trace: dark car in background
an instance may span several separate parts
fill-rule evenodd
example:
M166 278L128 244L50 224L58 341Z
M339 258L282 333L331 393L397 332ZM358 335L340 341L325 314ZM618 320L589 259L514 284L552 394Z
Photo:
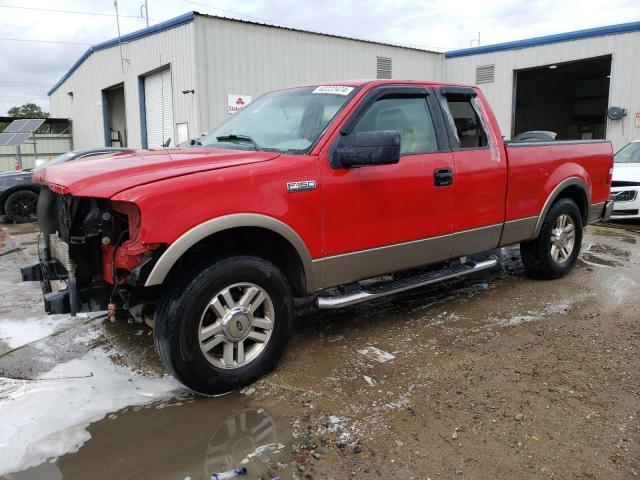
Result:
M119 147L100 147L98 148L77 150L60 155L34 168L17 171L12 171L0 173L0 216L7 216L8 220L17 223L23 223L35 221L37 217L36 210L40 186L32 182L32 174L42 169L55 164L103 155L123 153L133 153L135 150Z

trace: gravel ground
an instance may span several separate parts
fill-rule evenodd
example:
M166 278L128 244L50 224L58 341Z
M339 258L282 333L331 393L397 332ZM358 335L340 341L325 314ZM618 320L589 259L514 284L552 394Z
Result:
M584 238L582 255L571 275L561 280L541 282L524 277L517 248L505 249L506 269L336 312L300 313L291 344L277 370L245 390L216 398L194 397L166 377L154 354L149 330L145 326L95 321L0 358L0 436L0 474L11 479L67 478L206 479L213 473L244 465L250 478L290 478L507 479L520 478L619 479L636 478L640 473L640 331L638 299L640 280L640 236L620 229L590 226ZM18 282L17 266L34 257L34 233L25 226L5 226L0 238L0 251L20 245L26 249L0 258L0 286L6 293L0 301L0 352L35 335L73 324L70 318L42 316L38 289ZM18 433L42 430L41 423L52 432L46 437ZM44 421L54 414L57 427ZM27 420L10 423L9 415Z

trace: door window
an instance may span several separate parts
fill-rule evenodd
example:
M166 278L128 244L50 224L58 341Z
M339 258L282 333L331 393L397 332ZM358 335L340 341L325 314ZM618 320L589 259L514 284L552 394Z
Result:
M460 148L467 149L482 148L488 146L487 134L484 129L478 113L471 102L472 97L468 95L454 94L447 94L445 97L448 110L451 116L459 142Z
M428 153L437 151L436 135L432 119L429 112L425 97L382 97L371 106L356 123L352 133L392 130L400 132L401 142L401 155L416 153Z

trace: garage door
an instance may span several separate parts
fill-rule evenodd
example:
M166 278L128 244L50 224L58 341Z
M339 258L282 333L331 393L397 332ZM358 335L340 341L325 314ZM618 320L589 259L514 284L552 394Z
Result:
M167 68L153 74L149 75L144 78L144 91L147 147L152 148L160 147L170 138L172 146L175 138L173 126L174 124L172 90L170 69Z

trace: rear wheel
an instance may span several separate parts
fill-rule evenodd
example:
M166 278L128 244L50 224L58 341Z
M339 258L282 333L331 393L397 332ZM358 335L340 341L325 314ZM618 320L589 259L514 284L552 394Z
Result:
M291 332L293 306L290 287L282 272L267 260L251 256L234 256L216 262L195 273L187 273L177 280L158 306L154 329L154 340L158 354L169 371L180 381L191 389L204 394L219 394L250 383L274 368L284 351Z
M37 210L38 194L30 190L19 190L10 194L7 198L4 205L5 212L9 218L11 220L16 223L26 223L35 221L37 218Z
M579 209L572 199L562 198L552 205L544 221L538 238L532 241L521 243L520 247L522 260L526 270L531 275L538 278L549 279L559 278L567 274L573 266L579 254L582 240L583 230L582 219Z

